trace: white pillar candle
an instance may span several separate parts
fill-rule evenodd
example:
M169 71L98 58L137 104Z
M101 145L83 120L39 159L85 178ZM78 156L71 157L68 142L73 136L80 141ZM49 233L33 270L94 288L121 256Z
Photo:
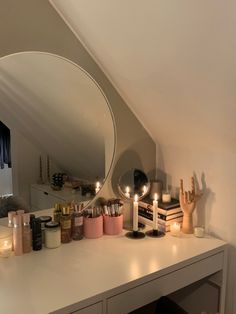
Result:
M153 207L153 228L154 230L158 230L158 203L157 199L158 197L157 193L154 194Z
M172 236L179 236L180 234L180 223L176 222L173 222L170 226L170 232Z
M125 196L128 198L130 198L130 188L128 185L125 190Z
M138 196L139 195L135 194L133 204L133 231L138 231Z

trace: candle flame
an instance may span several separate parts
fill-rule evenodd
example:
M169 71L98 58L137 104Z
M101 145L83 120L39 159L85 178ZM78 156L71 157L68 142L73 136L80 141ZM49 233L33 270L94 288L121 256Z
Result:
M3 244L5 248L6 247L8 246L8 240L5 240Z
M158 198L158 194L156 193L154 193L154 199L156 202Z
M147 191L147 186L145 184L143 187L143 193L144 195Z
M130 191L130 187L128 185L126 188L126 193L129 193Z
M134 197L134 201L137 202L138 202L138 194L135 194Z
M100 182L98 180L96 183L96 188L100 188Z

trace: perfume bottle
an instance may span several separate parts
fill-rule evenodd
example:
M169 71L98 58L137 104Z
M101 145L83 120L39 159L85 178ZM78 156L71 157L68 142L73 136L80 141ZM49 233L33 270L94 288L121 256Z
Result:
M32 220L32 246L34 251L41 250L42 248L42 237L41 224L41 220L38 218L36 218Z
M32 248L32 237L30 225L30 217L29 213L25 213L24 215L23 213L23 253L27 253L31 252Z
M60 223L61 216L62 214L61 205L57 203L56 205L55 203L53 215L54 219L54 221Z
M75 240L81 240L83 237L83 217L81 209L78 210L78 207L76 203L74 206L74 211L72 215L72 239Z
M71 220L70 207L68 206L62 208L62 214L60 219L61 231L61 243L69 243L71 240Z
M13 244L15 255L18 256L23 254L22 231L21 215L14 215L13 218Z

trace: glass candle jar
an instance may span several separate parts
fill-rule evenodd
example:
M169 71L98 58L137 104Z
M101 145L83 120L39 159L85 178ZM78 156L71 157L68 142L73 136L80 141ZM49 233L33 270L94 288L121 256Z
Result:
M59 247L61 244L61 229L58 222L51 221L45 224L45 247L51 249Z
M2 226L0 226L0 257L5 257L5 258L10 256L12 251L12 230L13 229Z

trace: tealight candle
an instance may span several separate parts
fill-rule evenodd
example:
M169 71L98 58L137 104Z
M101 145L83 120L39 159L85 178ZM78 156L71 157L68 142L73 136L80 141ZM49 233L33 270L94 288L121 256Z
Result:
M100 189L100 182L98 182L100 181L96 182L96 185L95 192L98 193Z
M138 196L139 195L135 194L133 204L133 231L137 232L138 230Z
M10 256L12 251L12 243L8 240L4 240L3 244L0 248L0 256L6 258Z
M195 227L194 230L194 234L195 236L200 238L204 237L204 228L202 227Z
M172 236L179 236L180 234L180 223L176 222L173 222L170 226L170 232Z
M157 199L158 197L157 193L154 194L153 207L153 230L158 230L158 203Z
M171 202L171 196L170 192L166 191L162 193L162 201L163 203L167 203Z
M125 190L125 197L130 198L130 188L128 185Z

